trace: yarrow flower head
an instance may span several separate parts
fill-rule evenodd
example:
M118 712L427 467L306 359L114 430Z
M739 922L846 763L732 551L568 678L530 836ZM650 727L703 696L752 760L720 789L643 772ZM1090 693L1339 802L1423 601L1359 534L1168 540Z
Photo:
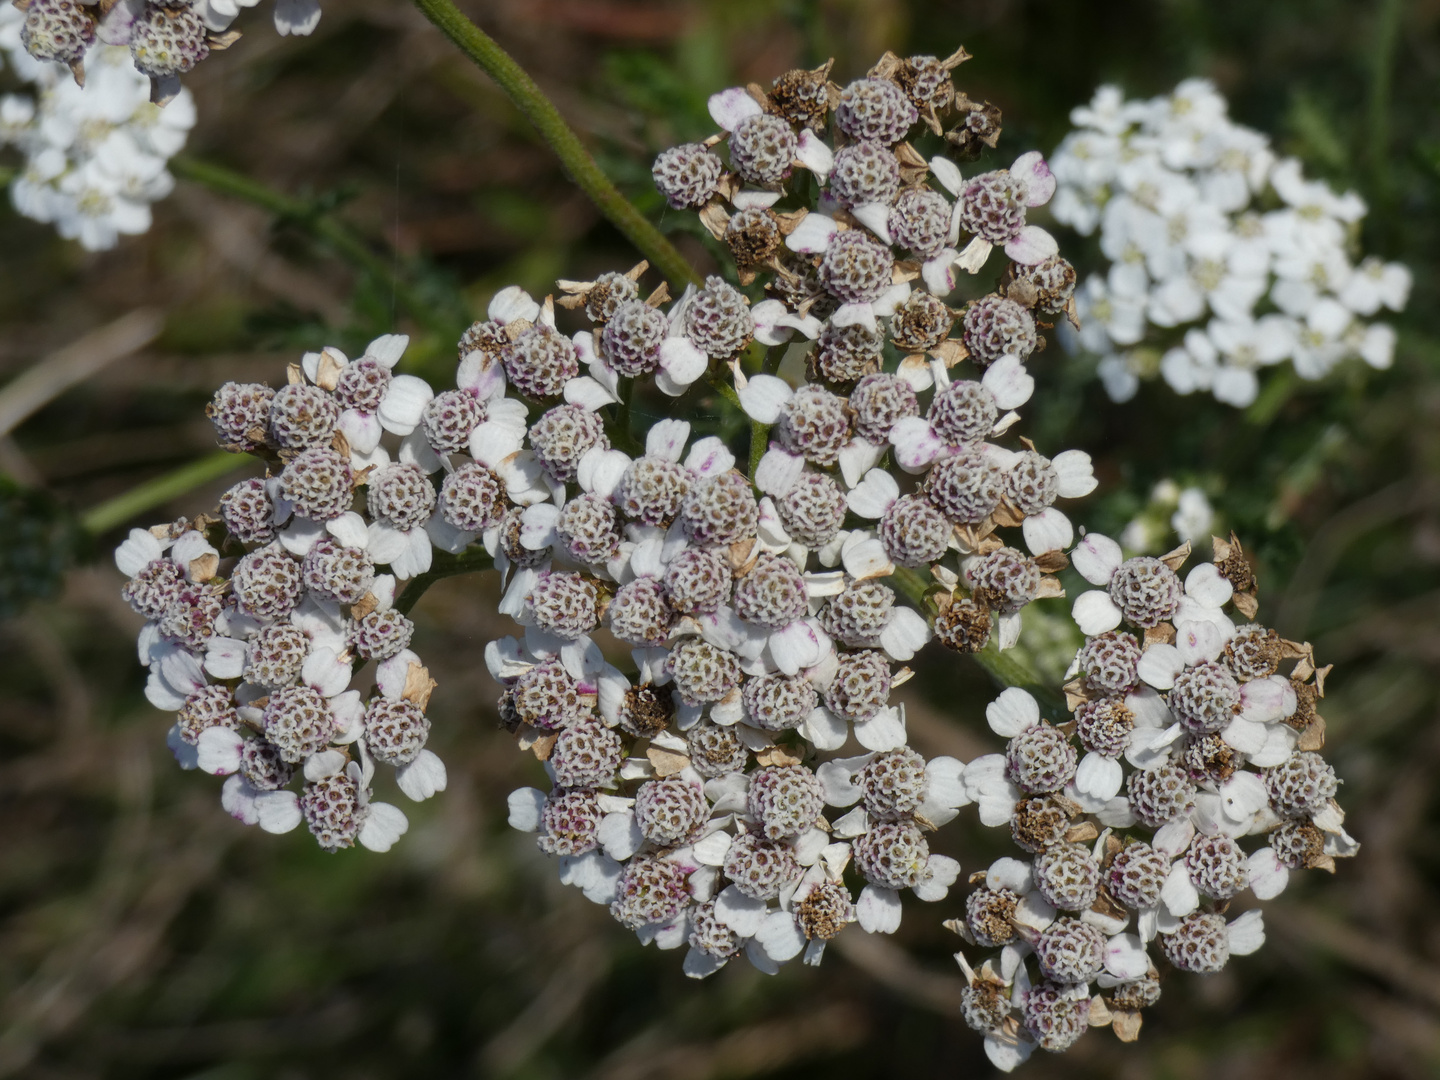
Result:
M1368 321L1382 310L1401 311L1407 302L1412 277L1407 267L1371 256L1353 264L1346 245L1367 209L1356 193L1336 194L1324 182L1305 179L1299 160L1277 157L1265 135L1228 119L1225 102L1211 82L1194 78L1181 83L1171 94L1146 101L1124 100L1118 87L1102 86L1091 103L1072 112L1074 127L1050 160L1057 181L1054 216L1083 235L1095 235L1107 268L1084 282L1076 295L1083 326L1072 344L1100 357L1099 374L1110 396L1119 402L1134 396L1141 380L1159 375L1178 393L1208 392L1224 403L1243 408L1255 400L1262 368L1290 361L1301 379L1319 380L1348 358L1358 357L1374 368L1390 367L1397 336L1388 323Z
M69 68L77 85L85 85L95 56L86 52L98 39L110 46L127 46L135 68L148 82L150 99L161 106L170 102L180 93L179 76L186 74L213 52L228 48L242 36L229 29L242 7L254 7L258 0L28 0L16 5L21 22L17 44L36 61L61 63ZM274 26L281 35L308 35L317 27L321 13L318 0L275 0ZM0 34L8 35L0 21Z
M401 792L418 801L446 787L444 763L426 747L431 725L426 710L433 684L410 645L413 625L396 603L400 585L429 567L434 546L449 550L470 537L448 525L438 512L434 474L442 471L440 457L426 441L422 420L433 395L423 380L392 372L407 344L403 335L378 338L353 362L333 347L305 356L279 390L260 384L225 384L208 409L219 443L266 459L270 476L239 481L223 495L219 513L132 532L116 553L117 566L130 578L124 597L148 621L139 638L150 702L178 715L169 740L181 765L226 777L221 804L237 819L279 833L305 823L327 851L359 844L380 852L389 848L408 827L402 810L371 798L377 765L391 766Z
M195 104L188 92L180 91L164 110L150 102L149 83L125 50L74 29L70 24L89 25L98 9L68 0L35 0L24 13L8 4L0 6L0 54L4 67L30 91L0 96L0 148L12 144L25 158L10 187L11 202L22 215L54 225L59 234L93 251L114 247L120 236L144 233L151 225L151 204L167 196L175 184L165 163L182 148L195 121ZM73 51L52 54L65 34L77 34ZM75 80L53 59L71 66L84 81Z
M1076 655L1065 690L1072 720L1047 723L1034 696L1017 687L1004 691L986 711L992 731L1009 742L1006 753L983 756L966 765L961 782L985 825L1009 828L1027 858L1003 857L977 878L963 918L947 924L975 948L1003 950L977 967L959 957L969 985L965 1014L996 1066L1012 1070L1036 1048L1063 1051L1096 1022L1109 1023L1123 1041L1138 1036L1142 1010L1158 1000L1157 964L1164 960L1183 972L1212 973L1264 944L1263 915L1253 908L1231 918L1225 906L1246 892L1262 902L1279 894L1296 868L1334 869L1334 860L1357 852L1337 802L1338 777L1319 755L1324 726L1316 711L1328 669L1317 669L1310 645L1290 642L1255 622L1236 623L1226 609L1252 621L1258 610L1251 573L1237 541L1214 540L1214 563L1201 563L1179 578L1190 544L1158 560L1123 560L1118 544L1092 533L1073 551L1075 566L1089 581L1109 588L1078 597L1073 616L1089 637Z
M1227 921L1222 906L1248 889L1263 900L1283 889L1290 871L1354 853L1334 797L1340 780L1319 756L1323 678L1308 650L1256 624L1237 627L1224 608L1255 616L1254 580L1236 543L1182 577L1185 551L1130 557L1100 534L1077 536L1065 506L1097 487L1088 453L1010 440L1035 387L1027 368L1058 316L1074 316L1074 271L1026 212L1047 202L1056 183L1038 153L965 180L957 163L999 138L999 111L957 92L950 79L964 55L884 59L861 80L831 84L830 65L710 99L722 135L662 152L652 174L671 207L692 211L735 254L738 285L717 274L675 296L642 265L558 286L542 299L505 287L458 340L455 385L439 392L401 369L407 339L386 334L353 360L333 347L306 354L279 385L225 383L207 409L221 446L264 460L267 473L234 483L213 515L132 532L117 554L127 602L147 620L139 642L152 703L177 713L170 740L181 763L227 777L221 804L239 819L279 833L304 821L323 849L389 847L407 828L402 811L372 797L379 766L415 801L445 788L445 767L429 748L431 679L413 650L409 605L438 576L493 565L514 633L485 643L501 724L533 759L537 783L509 794L508 821L558 860L559 875L646 944L684 950L683 971L702 979L739 956L768 974L797 956L814 965L840 932L894 933L908 892L927 904L946 900L961 871L938 832L974 803L983 826L1007 828L1023 853L974 876L958 929L968 943L1002 953L966 971L963 1011L998 1066L1012 1068L1035 1046L1061 1052L1107 1015L1125 1038L1159 994L1151 947L1180 970L1211 972L1264 941L1258 911ZM1084 635L1065 691L1073 716L1044 715L1030 692L1011 688L986 713L1005 750L965 763L912 748L899 689L931 638L963 654L1013 648L1031 602L1064 596L1057 575L1071 565L1094 587L1071 611ZM709 387L749 435L747 460L714 428L629 407ZM995 291L952 309L956 267L978 274L997 247L1006 254ZM911 140L943 144L927 159Z

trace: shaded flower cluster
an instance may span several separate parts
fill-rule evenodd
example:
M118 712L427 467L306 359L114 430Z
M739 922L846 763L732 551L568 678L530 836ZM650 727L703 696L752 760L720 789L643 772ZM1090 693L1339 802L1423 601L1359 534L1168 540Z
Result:
M54 225L59 234L93 251L114 247L119 236L143 233L151 227L151 204L167 196L175 183L165 164L183 148L196 116L192 97L182 89L165 110L150 103L149 83L125 49L97 42L82 51L87 70L86 86L78 85L59 65L37 61L28 54L24 43L26 16L14 7L0 5L0 50L7 70L34 92L0 96L0 147L13 146L25 159L10 184L10 198L19 214Z
M1396 338L1393 327L1369 320L1383 309L1401 311L1408 299L1412 276L1406 267L1370 256L1352 263L1351 253L1366 204L1353 192L1338 196L1323 182L1305 178L1298 160L1276 156L1266 135L1230 121L1225 100L1209 81L1194 78L1180 84L1171 94L1146 101L1126 101L1118 87L1106 86L1070 117L1075 126L1051 159L1058 187L1052 212L1084 235L1096 234L1109 269L1088 279L1075 295L1084 324L1077 338L1083 349L1100 356L1100 375L1111 397L1122 402L1135 394L1141 379L1160 375L1178 394L1206 391L1228 404L1242 408L1256 399L1259 369L1289 361L1300 378L1321 379L1347 358L1359 357L1376 369L1391 365Z
M1004 857L973 877L964 917L948 924L975 948L1001 950L976 966L960 955L967 980L965 1019L984 1034L990 1060L1008 1071L1035 1050L1065 1051L1089 1026L1110 1024L1125 1042L1138 1037L1142 1010L1159 999L1162 968L1209 975L1222 969L1230 956L1252 953L1264 942L1262 914L1242 899L1269 900L1285 889L1291 870L1334 867L1334 859L1357 852L1334 796L1340 781L1321 755L1325 723L1316 710L1329 668L1316 669L1310 645L1288 641L1253 620L1258 610L1253 575L1237 542L1215 540L1214 563L1199 563L1180 579L1189 544L1162 558L1124 556L1115 541L1093 533L1074 548L1074 565L1097 589L1076 599L1073 616L1088 638L1076 655L1066 693L1071 717L1055 724L1042 718L1036 699L1018 687L1004 691L986 711L991 729L1009 742L1004 753L979 757L965 768L962 782L984 825L1009 828L1025 858Z
M15 27L20 47L38 62L68 67L77 85L85 85L93 45L127 46L134 68L149 82L151 100L163 106L181 93L180 79L213 52L229 48L241 35L229 28L243 7L253 7L259 0L13 0L20 17ZM275 0L274 23L279 34L309 35L317 26L321 14L318 0Z

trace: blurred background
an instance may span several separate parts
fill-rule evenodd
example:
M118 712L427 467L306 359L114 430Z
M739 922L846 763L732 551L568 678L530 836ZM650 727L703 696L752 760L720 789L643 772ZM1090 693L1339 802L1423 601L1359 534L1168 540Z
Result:
M497 288L514 281L533 291L636 262L500 92L401 0L331 0L313 38L277 38L265 6L240 19L246 38L189 78L200 113L176 187L149 233L93 255L0 207L0 387L40 361L82 363L128 335L148 340L0 437L0 966L0 1076L258 1078L425 1076L652 1078L989 1075L979 1039L958 1018L957 940L938 924L960 912L960 898L910 909L895 940L846 933L819 971L794 964L770 979L739 961L700 985L554 878L554 865L504 823L506 792L541 776L497 726L483 643L506 632L490 578L457 578L419 603L416 646L438 680L431 745L449 764L450 790L410 813L412 831L390 855L321 853L303 830L278 838L239 825L220 809L217 781L177 770L163 742L169 719L144 702L130 613L108 553L127 527L205 510L231 479L220 479L116 529L86 530L83 513L214 449L202 406L225 379L276 381L300 352L329 342L351 351L391 328L411 333L410 370L448 381L457 337ZM957 87L1004 109L1005 132L991 168L1061 140L1069 111L1105 80L1149 97L1194 74L1215 79L1239 121L1267 132L1313 174L1365 195L1364 250L1409 264L1417 278L1391 372L1350 365L1318 385L1283 378L1247 412L1149 383L1129 405L1110 405L1086 364L1052 349L1031 365L1041 384L1024 429L1046 451L1078 446L1094 454L1102 487L1073 516L1115 535L1164 478L1202 488L1258 561L1262 619L1336 664L1324 710L1351 831L1365 846L1334 878L1311 871L1267 909L1268 947L1211 978L1170 978L1136 1046L1094 1030L1063 1058L1037 1054L1023 1071L1031 1077L1427 1077L1440 1073L1440 734L1436 677L1440 628L1440 0L1117 0L1101 5L1048 0L491 0L461 5L532 73L615 179L704 269L717 266L692 217L665 211L648 178L656 150L709 132L708 94L835 56L839 82L859 76L884 50L945 55L962 42L976 57L956 72ZM932 659L905 689L914 745L966 759L999 747L982 720L994 690L979 669ZM940 840L970 873L1009 845L960 819ZM1026 642L1042 667L1063 656L1065 600L1027 626ZM1060 230L1061 250L1084 268L1088 247Z

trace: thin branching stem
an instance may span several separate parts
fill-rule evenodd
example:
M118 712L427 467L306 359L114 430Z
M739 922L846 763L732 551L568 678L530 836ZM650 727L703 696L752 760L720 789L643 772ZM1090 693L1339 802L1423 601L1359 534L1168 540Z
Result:
M256 461L249 455L218 451L195 460L173 471L145 482L98 505L81 516L81 524L91 535L99 535L140 515Z
M449 0L415 0L416 6L477 66L488 74L535 127L570 176L608 220L634 245L671 284L699 283L699 276L670 241L619 192L537 84L510 55L470 20Z

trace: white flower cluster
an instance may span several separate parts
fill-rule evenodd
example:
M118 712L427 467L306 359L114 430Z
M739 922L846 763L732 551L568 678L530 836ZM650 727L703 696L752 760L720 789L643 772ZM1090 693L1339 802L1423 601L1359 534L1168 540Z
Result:
M1019 688L1004 691L986 712L992 730L1009 740L1005 753L978 758L965 768L961 781L985 825L1008 828L1028 859L1003 858L972 880L980 886L967 900L965 918L949 924L972 945L1001 952L975 967L959 956L970 984L963 1003L966 1020L985 1035L990 1060L1008 1071L1038 1048L1063 1052L1091 1025L1112 1024L1122 1041L1138 1037L1141 1011L1160 997L1159 971L1149 947L1174 969L1208 975L1264 944L1262 913L1253 907L1232 918L1226 909L1247 890L1259 901L1282 892L1292 869L1334 867L1334 859L1357 852L1334 797L1339 780L1320 754L1325 724L1315 711L1328 669L1316 669L1310 646L1287 641L1257 622L1233 623L1226 606L1250 620L1257 611L1253 576L1237 543L1215 540L1215 563L1201 563L1180 579L1189 544L1162 558L1124 557L1117 542L1092 533L1071 553L1077 570L1098 589L1077 597L1072 614L1088 638L1076 655L1066 692L1073 717L1061 725L1044 721L1034 698Z
M1123 402L1135 394L1140 380L1159 373L1178 394L1206 391L1236 408L1249 405L1258 395L1258 369L1290 360L1300 378L1321 379L1346 358L1358 356L1377 369L1391 365L1396 338L1392 326L1367 320L1385 308L1399 312L1407 301L1412 276L1404 266L1369 257L1354 265L1351 254L1366 207L1357 194L1336 195L1325 183L1305 179L1297 159L1277 158L1264 134L1231 122L1224 99L1210 82L1196 78L1151 101L1126 101L1117 87L1102 86L1091 103L1072 112L1074 126L1050 161L1059 186L1053 205L1054 217L1085 235L1099 232L1099 248L1109 268L1089 278L1076 295L1083 324L1077 339L1084 349L1101 357L1099 373L1112 399Z
M446 413L423 380L391 373L408 341L401 335L372 341L364 356L352 362L334 348L306 355L283 388L227 382L207 409L222 445L266 459L271 474L237 482L221 498L218 514L132 532L116 553L117 566L130 578L124 597L148 621L139 639L140 659L150 670L146 695L156 707L178 713L169 741L181 766L226 776L221 803L234 817L272 832L288 832L304 820L322 848L332 852L357 842L375 851L386 851L409 826L402 810L370 798L376 763L393 767L398 786L411 800L424 800L447 786L444 763L425 747L431 725L425 711L434 684L409 645L414 625L395 606L398 583L431 565L428 526L447 544L456 534L436 512L437 496L429 475L442 467L426 435ZM485 406L462 391L473 415ZM399 440L394 460L381 438Z
M782 293L803 276L808 290L756 304L718 277L684 296L667 317L638 297L630 278L561 284L600 328L573 337L591 373L531 388L506 359L509 378L530 398L564 397L529 428L527 449L553 485L554 497L524 510L518 537L530 564L516 566L500 607L527 630L486 650L491 672L508 687L500 708L521 741L546 762L553 790L523 789L511 796L511 822L561 859L561 875L646 940L668 949L688 944L686 972L704 977L741 952L766 972L800 953L818 963L826 941L853 920L872 933L899 927L903 889L931 902L944 898L960 867L929 849L926 833L950 820L965 801L955 759L926 760L907 745L903 713L889 697L932 632L961 652L984 648L997 618L999 647L1014 644L1021 609L1037 596L1061 594L1053 576L1074 533L1054 500L1087 495L1095 485L1087 454L1007 450L989 441L1012 427L1034 384L1020 361L1036 346L1035 290L986 297L966 320L967 339L948 339L957 317L932 291L911 291L921 267L896 264L884 212L919 201L939 213L924 280L948 293L957 261L982 264L993 243L1038 262L1051 258L1043 235L1023 225L1024 207L1048 196L1044 165L1032 154L1015 173L986 174L973 196L1004 224L955 249L961 211L921 182L932 170L966 190L946 158L927 164L901 143L921 116L955 100L933 79L920 106L897 81L875 75L840 91L821 71L783 75L775 99L732 89L712 98L712 113L729 128L731 162L760 188L744 188L706 145L662 153L654 175L671 202L696 208L740 252L745 282L771 270ZM736 400L771 442L748 477L719 438L690 439L690 424L666 419L653 426L638 457L609 446L598 411L616 401L618 378L651 375L666 393L706 372L733 379ZM853 149L896 184L847 210L808 214L798 176L793 210L773 210L798 159L837 182ZM810 374L798 388L770 372L745 376L739 360L752 339L779 352L799 330ZM632 648L627 672L605 658L592 636L602 630ZM847 140L834 151L815 136L832 111ZM802 131L777 111L778 101L809 102ZM947 63L920 58L905 62L950 86ZM983 378L951 381L968 344ZM1004 545L996 530L1018 527L1031 554ZM1051 302L1062 309L1068 297L1062 268ZM900 185L900 161L920 162ZM931 587L935 607L914 609ZM900 469L880 467L891 451Z
M1167 478L1154 484L1147 506L1122 529L1119 539L1124 549L1139 554L1153 554L1169 547L1172 534L1182 542L1200 542L1212 535L1215 527L1215 512L1205 492L1197 486L1180 487L1174 480Z
M20 46L37 61L69 67L77 84L85 84L91 49L98 43L127 47L136 69L149 81L151 101L164 105L180 94L180 78L213 52L230 47L242 35L229 29L242 7L253 7L259 0L13 0L20 20L17 27ZM313 32L320 19L319 0L275 0L274 21L278 33L304 35Z
M383 336L354 362L333 348L306 355L282 388L227 382L208 409L222 445L266 459L271 474L232 486L215 516L133 532L117 553L129 601L148 621L139 643L152 703L179 713L171 741L181 762L228 776L222 802L238 818L280 832L305 820L323 847L388 848L407 827L399 809L370 799L375 762L394 766L400 790L418 801L446 787L444 766L426 746L431 678L408 647L413 627L396 605L404 581L493 562L519 634L486 643L504 725L544 767L549 786L511 792L508 820L559 860L560 875L648 944L687 949L683 970L702 978L741 954L767 973L800 954L811 964L849 923L884 934L899 928L902 891L940 902L959 878L959 863L930 849L930 834L976 803L982 825L1007 828L1033 860L1003 859L980 875L956 929L972 944L1002 951L967 972L964 1012L998 1066L1011 1069L1036 1046L1062 1051L1094 1022L1132 1039L1159 990L1150 944L1180 970L1208 972L1263 943L1259 912L1224 918L1235 895L1276 896L1292 868L1327 867L1357 847L1344 831L1315 704L1324 686L1308 648L1223 613L1255 614L1254 581L1238 545L1216 541L1216 561L1177 576L1189 550L1125 559L1117 543L1092 533L1073 549L1074 567L1098 588L1077 598L1071 614L1086 637L1065 686L1074 719L1049 724L1028 692L1008 689L987 712L1007 751L968 763L916 753L892 694L931 637L962 654L1014 646L1029 602L1058 595L1075 530L1055 501L1088 495L1096 485L1088 454L1000 446L1034 388L1023 362L1041 345L1042 315L1073 315L1074 272L1025 216L1055 185L1038 154L965 182L949 156L923 157L906 139L958 112L947 153L960 157L998 137L998 111L957 94L949 80L955 57L886 58L865 78L839 88L822 68L715 95L710 109L726 134L660 154L653 175L672 205L692 208L734 254L744 286L764 275L771 297L757 303L718 276L672 300L667 285L641 295L646 267L558 284L560 304L507 287L461 338L455 388L436 394L422 379L393 373L407 340ZM752 460L681 419L659 419L636 441L630 405L652 394L680 397L703 378L750 419ZM997 246L1009 257L998 290L954 311L945 302L957 267L976 273Z
M163 110L149 101L149 80L137 70L126 49L101 44L92 45L84 55L88 68L87 84L82 88L58 66L33 60L22 41L25 16L13 7L0 5L0 52L10 73L33 89L33 93L0 95L0 148L13 145L25 158L10 186L11 201L21 215L54 225L59 234L93 251L114 247L120 235L143 234L151 225L151 204L168 195L174 184L165 163L183 147L196 116L192 97L184 90Z

